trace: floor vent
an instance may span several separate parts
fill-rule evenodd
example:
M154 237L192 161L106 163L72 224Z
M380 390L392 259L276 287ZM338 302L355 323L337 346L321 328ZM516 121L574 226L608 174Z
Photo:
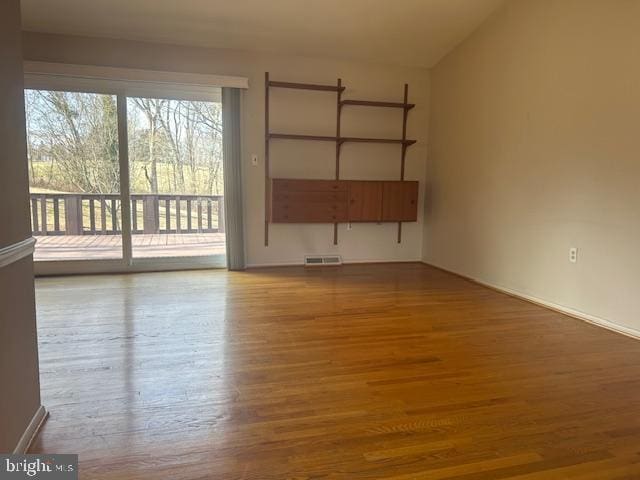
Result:
M304 265L309 267L322 266L333 266L342 264L342 257L333 255L335 256L305 256L305 260Z

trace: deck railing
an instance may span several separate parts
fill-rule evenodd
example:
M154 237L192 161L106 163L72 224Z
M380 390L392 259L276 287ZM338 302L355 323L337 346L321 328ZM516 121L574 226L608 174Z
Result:
M119 194L96 194L34 193L30 195L32 230L34 235L113 235L121 233L121 202ZM207 233L224 232L224 196L189 195L134 194L130 195L132 218L132 234L179 233Z

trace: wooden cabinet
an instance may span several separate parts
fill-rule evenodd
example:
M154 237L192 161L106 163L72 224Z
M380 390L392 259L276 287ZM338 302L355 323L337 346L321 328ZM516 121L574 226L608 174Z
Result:
M348 181L349 204L348 209L348 220L351 222L380 222L382 218L382 183L378 181Z
M318 180L273 179L271 185L271 221L275 223L338 223L347 221L347 185L340 181Z
M334 223L357 222L412 222L417 220L417 208L418 182L400 181L309 180L287 179L271 179L271 199L270 220L274 223Z
M386 222L395 221L412 222L417 220L418 182L408 181L397 182L393 181L383 181L382 206L382 221Z

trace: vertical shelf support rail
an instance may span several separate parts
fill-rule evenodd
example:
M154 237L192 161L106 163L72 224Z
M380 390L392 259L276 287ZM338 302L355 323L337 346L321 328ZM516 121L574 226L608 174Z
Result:
M269 224L270 202L270 171L269 148L270 131L269 126L269 72L265 72L265 155L264 159L265 167L265 213L264 236L264 245L269 246Z
M406 141L406 137L408 114L409 109L405 106L408 104L408 84L404 84L404 98L403 119L402 134L401 161L400 180L404 182L405 176L405 165L407 146ZM397 243L400 244L402 240L402 222L398 222L398 228Z
M336 136L336 154L335 177L336 181L340 179L340 164L341 144L340 140L341 130L341 113L342 107L341 103L342 97L342 80L340 77L337 82L337 103ZM338 245L338 223L334 223L334 232L333 241L334 245Z

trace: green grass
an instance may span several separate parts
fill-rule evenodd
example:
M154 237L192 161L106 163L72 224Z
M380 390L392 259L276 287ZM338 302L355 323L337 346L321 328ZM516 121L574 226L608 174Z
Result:
M217 183L211 191L208 187L207 183L208 177L208 170L204 167L199 167L193 172L188 168L184 168L184 179L185 187L184 191L175 191L172 180L174 176L173 167L171 163L157 163L158 189L161 194L191 194L208 195L223 194L223 185L222 178L219 178ZM33 176L30 171L31 193L79 193L75 188L65 186L69 183L59 165L36 161L33 165ZM132 193L151 193L141 164L137 162L132 162L130 183ZM99 192L103 193L120 193L118 192Z

